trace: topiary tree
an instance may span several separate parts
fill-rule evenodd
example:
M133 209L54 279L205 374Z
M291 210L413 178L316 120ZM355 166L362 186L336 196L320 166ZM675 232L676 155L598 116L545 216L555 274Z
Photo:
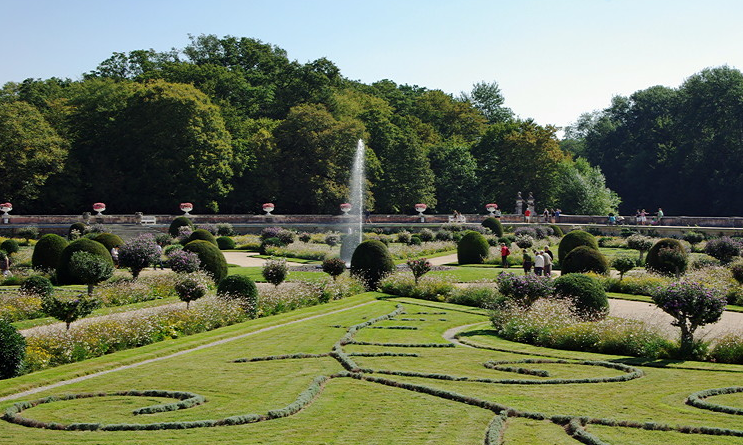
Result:
M520 234L515 237L515 241L516 245L522 249L527 249L533 246L534 242L534 240L530 235L524 234Z
M620 282L623 278L623 275L627 272L633 269L636 265L636 260L632 258L625 256L618 256L613 259L611 264L620 274Z
M184 216L179 216L174 219L171 223L169 227L168 232L172 238L176 238L181 235L179 231L180 227L186 226L192 229L193 231L194 225L190 219Z
M38 227L34 226L26 226L17 229L15 233L19 237L24 239L27 245L31 239L35 239L39 238L40 233Z
M66 299L58 298L54 295L50 295L42 299L42 311L49 316L53 317L65 323L68 331L71 323L92 313L101 303L95 299L85 299L81 293L78 297L71 299Z
M185 245L183 250L197 254L201 263L200 268L210 274L213 280L217 283L227 276L228 270L226 259L218 247L204 240L195 240Z
M605 256L598 250L588 246L578 246L570 251L561 264L561 274L592 272L605 275L609 272L609 263Z
M26 347L26 342L24 337L8 322L0 318L0 379L7 379L21 374L25 357Z
M93 240L103 244L110 252L113 247L119 246L123 246L124 242L120 236L110 233L99 233L92 238Z
M561 240L558 247L558 261L562 270L563 263L567 255L574 249L580 246L586 246L596 250L599 248L596 238L594 236L587 232L579 230L575 230L566 234Z
M228 236L220 236L220 237L216 239L217 245L218 246L220 250L231 250L235 249L236 245L235 241L230 237Z
M507 272L501 272L497 278L498 291L505 297L523 307L529 307L540 298L546 298L554 293L554 281L550 278L531 274L520 276Z
M380 280L386 275L392 272L395 268L394 262L386 246L380 241L371 239L361 242L352 255L350 271L352 275L357 277L364 282L367 289L372 290L376 289Z
M70 269L70 263L72 256L75 252L82 251L96 255L102 258L113 267L113 261L108 250L100 243L87 238L81 238L72 242L64 249L60 255L59 262L56 271L57 284L61 285L76 284L86 284L72 273Z
M561 238L562 236L563 238L564 234L562 230L559 226L553 224L548 226L553 230L553 235Z
M178 295L180 300L187 303L187 309L189 308L190 302L198 299L206 295L208 288L206 284L197 277L190 274L186 274L181 276L175 284L174 289Z
M690 243L692 247L706 239L705 234L701 232L693 231L689 231L683 234L682 239Z
M232 224L230 223L219 223L217 224L216 225L217 231L217 235L230 237L236 235L235 231Z
M281 240L281 242L285 244L286 245L293 243L296 239L296 233L293 231L285 229L282 228L282 229L277 232L276 237Z
M492 233L498 237L502 237L504 232L500 220L494 217L487 217L481 224L485 227L491 230Z
M483 235L474 231L468 231L462 236L457 245L457 256L459 264L482 264L489 254L489 244Z
M267 238L262 240L259 248L259 252L263 255L269 255L268 248L273 247L282 247L286 245L277 237L273 237L271 238Z
M573 303L575 307L576 313L581 319L588 321L594 321L602 319L608 315L609 309L609 303L604 288L598 280L589 276L581 274L569 273L556 278L554 282L556 296L562 298L570 299Z
M335 234L331 233L331 234L326 235L324 242L328 245L332 247L338 245L341 241L341 237L339 234Z
M191 273L199 270L201 262L197 254L192 252L185 251L181 249L176 249L168 253L168 264L172 271L178 273Z
M341 258L335 257L333 258L327 258L323 260L322 265L322 271L328 274L336 281L337 277L344 273L346 269L346 264Z
M411 235L410 240L408 244L411 245L421 245L422 243L422 242L421 238L417 235Z
M141 271L147 267L160 259L161 252L154 240L154 236L150 233L146 233L131 239L119 248L119 266L129 268L134 279L137 279Z
M45 234L39 239L34 248L32 256L32 266L36 269L44 269L49 270L57 268L62 251L66 248L69 243L67 240L60 236L55 234Z
M262 275L267 282L273 284L277 287L285 280L288 273L288 270L285 259L273 259L273 258L266 261L262 270Z
M211 243L216 246L218 246L216 239L212 233L205 229L195 229L188 238L187 243L193 241L198 240L202 240L207 241Z
M434 232L431 229L425 228L420 231L418 235L422 242L429 242L434 240L435 236Z
M627 239L627 246L631 249L639 251L639 261L641 265L643 258L643 254L649 250L653 245L652 239L650 237L644 236L640 234L632 234Z
M687 262L687 255L686 251L679 241L671 238L664 238L655 243L648 251L646 259L646 269L668 275L678 275L686 270Z
M410 244L411 233L406 230L401 230L403 231L398 232L396 236L398 244L399 243L406 244Z
M54 287L49 279L43 276L32 276L25 280L20 286L20 290L25 293L30 294L36 295L40 297L44 297L50 295L54 291Z
M236 300L250 318L255 318L257 314L258 300L258 292L257 287L253 280L244 275L231 275L224 278L219 284L217 290L217 295L222 298L232 300Z
M2 250L8 254L9 255L11 255L18 252L20 249L19 245L17 241L13 239L7 239L0 243L0 250Z
M657 290L652 297L657 306L674 318L672 325L680 328L681 332L680 343L680 354L682 358L691 358L694 354L694 333L698 327L718 321L721 317L727 302L725 298L716 294L711 290L696 282L677 281Z
M69 265L69 269L73 276L88 286L88 296L92 296L95 285L110 278L113 274L114 269L113 265L109 263L102 257L83 251L73 252Z
M430 271L432 267L429 261L425 258L421 258L417 259L408 259L407 264L414 276L415 284L417 285L421 277Z
M709 240L706 245L704 250L706 254L718 259L721 263L726 264L730 263L734 258L740 255L741 249L741 243L738 242L729 237L725 236L720 238Z
M83 236L88 230L88 226L84 223L80 222L76 222L71 225L68 230L68 236L67 236L69 240L74 240L79 238Z

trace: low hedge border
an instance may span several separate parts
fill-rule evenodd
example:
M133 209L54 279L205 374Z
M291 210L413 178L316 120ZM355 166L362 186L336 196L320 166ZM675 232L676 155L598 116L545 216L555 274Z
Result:
M732 407L718 404L711 403L705 400L706 398L718 395L738 393L743 392L743 387L726 387L722 388L708 389L691 394L686 400L686 403L697 408L709 410L716 412L738 415L743 415L743 408Z
M255 362L266 361L278 360L291 359L296 359L315 358L326 357L330 355L329 353L319 354L298 353L294 354L275 355L262 357L245 358L235 359L230 362L237 363Z
M494 417L488 426L485 441L485 445L499 445L503 444L503 435L505 431L507 419L508 419L507 412L504 410Z
M523 384L558 384L581 383L597 383L620 382L628 381L644 376L643 371L639 369L625 364L602 361L593 361L589 360L579 361L538 359L526 359L517 361L488 361L483 364L487 368L497 370L501 365L518 364L562 364L592 366L598 366L625 372L625 374L613 377L604 377L573 379L530 380L518 380ZM506 383L509 381L502 381L498 383Z
M389 329L408 330L416 330L420 329L418 327L410 326L371 326L368 328L373 329Z
M408 347L431 348L442 348L455 347L455 344L451 343L441 344L443 343L420 343L416 344L394 343L367 342L366 342L354 341L350 343L355 345L372 346L395 347Z

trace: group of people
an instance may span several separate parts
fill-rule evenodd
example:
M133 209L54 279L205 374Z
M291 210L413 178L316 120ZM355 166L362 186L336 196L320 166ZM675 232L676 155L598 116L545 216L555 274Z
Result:
M535 275L540 276L551 276L553 260L554 256L552 251L549 248L549 246L545 246L544 250L533 250L534 256L533 262L526 252L524 253L523 266L525 274L530 274L533 266Z
M454 210L453 215L454 216L450 217L451 222L460 223L466 223L466 217L462 214L456 210Z
M554 224L555 223L559 221L559 217L560 217L561 212L560 208L552 209L545 208L542 214L543 222L549 222Z
M641 225L646 225L648 220L647 218L649 214L645 209L637 209L635 217L636 224ZM662 208L659 207L656 214L650 224L656 225L660 225L664 214Z

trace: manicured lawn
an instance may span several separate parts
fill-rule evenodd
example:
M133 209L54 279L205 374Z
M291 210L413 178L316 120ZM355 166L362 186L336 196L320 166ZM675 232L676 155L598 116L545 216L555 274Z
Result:
M292 404L317 376L330 377L304 408L289 416L240 425L146 431L61 431L28 427L0 421L0 442L18 444L262 443L267 444L483 444L490 423L501 409L510 408L503 435L508 444L578 443L566 433L563 422L583 415L587 432L608 443L677 444L742 444L743 438L678 433L676 425L743 430L740 416L699 409L684 404L685 397L699 390L739 385L743 378L743 366L690 362L647 362L640 359L548 349L505 341L491 335L486 314L481 310L441 303L393 298L376 301L371 293L272 317L259 319L205 333L114 354L0 382L1 395L156 357L165 358L0 403L2 411L17 401L71 393L153 389L190 392L206 396L206 402L193 408L134 416L132 409L173 400L160 397L109 396L46 403L24 410L21 416L39 421L66 424L75 422L139 424L209 420L253 413L261 415ZM632 364L642 371L640 378L602 383L548 383L557 379L615 379L630 371L577 363L574 359ZM509 366L549 371L550 377L541 377L483 366L489 360L518 362L531 357L569 359L564 363L514 363ZM615 419L639 426L647 422L670 425L673 431L647 431L633 426L597 426L599 419ZM460 338L477 347L441 347L450 344L441 334L452 328L471 324ZM338 359L328 356L233 362L237 359L301 353L328 354L335 344ZM743 408L743 396L715 396L708 400ZM342 344L337 343L356 324L355 335ZM343 360L355 373L344 373ZM232 340L206 347L213 340ZM368 356L372 353L394 353L386 356Z

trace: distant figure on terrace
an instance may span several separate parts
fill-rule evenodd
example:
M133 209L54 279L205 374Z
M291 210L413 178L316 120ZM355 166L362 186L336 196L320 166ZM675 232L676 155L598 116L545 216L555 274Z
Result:
M656 215L654 223L656 224L654 225L661 225L662 218L664 217L664 213L662 210L662 208L658 208L658 211Z

